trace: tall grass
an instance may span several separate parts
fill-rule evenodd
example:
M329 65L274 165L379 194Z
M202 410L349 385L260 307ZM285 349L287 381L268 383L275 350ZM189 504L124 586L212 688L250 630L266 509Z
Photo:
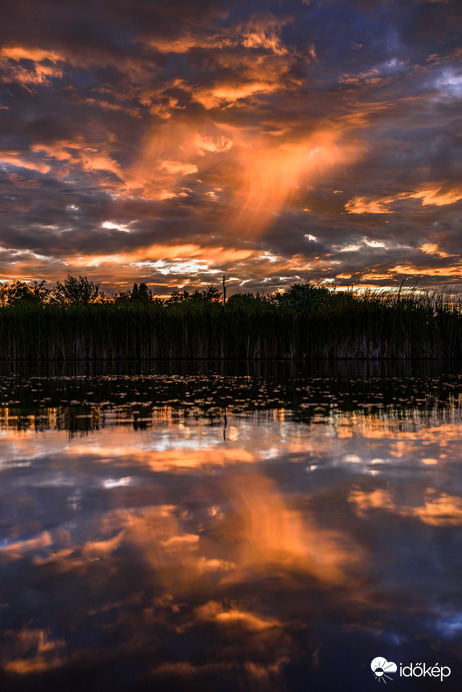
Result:
M386 296L370 294L358 296L305 287L302 291L293 290L267 298L249 295L233 296L225 306L217 300L150 301L116 301L99 304L60 304L20 301L0 308L0 360L102 360L187 359L338 359L342 358L393 359L460 358L462 354L462 318L460 304L439 293Z

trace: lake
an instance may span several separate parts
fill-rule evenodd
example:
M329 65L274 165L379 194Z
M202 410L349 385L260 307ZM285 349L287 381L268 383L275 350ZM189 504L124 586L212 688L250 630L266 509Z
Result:
M197 362L109 366L85 364L0 367L0 690L69 690L300 691L329 692L374 690L376 683L394 683L403 690L460 690L462 685L462 374L451 366L430 362L418 365L375 362L225 364Z

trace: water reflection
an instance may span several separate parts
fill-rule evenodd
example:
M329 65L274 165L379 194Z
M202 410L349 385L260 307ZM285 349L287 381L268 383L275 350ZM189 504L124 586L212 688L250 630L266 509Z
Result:
M444 683L445 690L458 690L462 648L462 608L460 532L462 505L460 378L457 374L354 376L302 372L239 375L208 371L204 373L159 373L56 375L9 373L3 380L4 405L0 419L0 597L2 688L8 690L64 689L185 690L369 690L374 679L368 664L378 654L394 661L448 664L455 672ZM443 683L432 680L398 681L409 689L428 690Z

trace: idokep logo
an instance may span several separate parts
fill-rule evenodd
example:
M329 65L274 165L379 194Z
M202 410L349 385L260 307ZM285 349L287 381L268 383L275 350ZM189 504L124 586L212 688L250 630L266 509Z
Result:
M397 663L387 661L384 657L377 657L372 660L371 664L371 668L375 676L377 682L381 682L385 683L394 679L388 674L397 672Z
M451 669L447 666L440 666L438 663L429 665L425 663L411 663L407 665L399 663L399 677L403 677L407 678L412 677L427 677L438 678L442 682L451 675ZM389 661L383 657L375 657L371 663L371 668L374 674L376 681L386 683L394 679L390 676L398 671L398 667L396 663Z

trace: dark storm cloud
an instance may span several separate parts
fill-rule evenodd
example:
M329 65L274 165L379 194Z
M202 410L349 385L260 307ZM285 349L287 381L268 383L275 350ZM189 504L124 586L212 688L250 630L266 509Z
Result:
M86 273L115 287L143 277L164 292L173 285L210 283L225 270L235 288L269 290L301 278L339 283L397 284L406 274L428 284L460 280L462 187L460 100L462 96L462 10L457 2L429 0L375 2L327 0L276 2L158 2L114 0L84 7L78 2L20 0L6 7L0 28L0 194L0 271L3 278L45 278L52 281L68 273Z

